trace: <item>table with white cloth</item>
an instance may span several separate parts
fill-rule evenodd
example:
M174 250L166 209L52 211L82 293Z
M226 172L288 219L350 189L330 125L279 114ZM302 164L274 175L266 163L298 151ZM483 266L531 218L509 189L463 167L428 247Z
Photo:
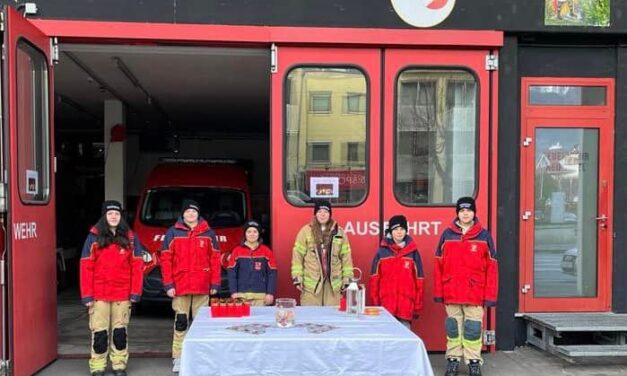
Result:
M309 307L297 306L296 311L296 326L289 328L278 328L275 322L275 307L252 307L250 316L234 318L212 318L208 308L201 308L184 340L181 362L180 376L211 376L215 375L230 376L260 375L311 376L327 375L332 376L432 376L433 372L422 340L399 322L383 308L378 316L350 316L334 307ZM255 334L241 329L254 328Z

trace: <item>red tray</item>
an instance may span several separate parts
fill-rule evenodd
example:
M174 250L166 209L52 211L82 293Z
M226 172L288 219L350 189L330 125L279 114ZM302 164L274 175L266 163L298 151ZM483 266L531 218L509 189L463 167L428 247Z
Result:
M243 317L250 316L250 305L245 303L240 305L238 305L231 303L220 303L216 304L212 304L210 308L210 313L212 317Z

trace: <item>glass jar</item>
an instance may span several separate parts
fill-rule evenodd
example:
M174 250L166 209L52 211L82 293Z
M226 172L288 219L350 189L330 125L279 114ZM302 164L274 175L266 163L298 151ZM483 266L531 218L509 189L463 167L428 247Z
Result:
M276 301L276 307L275 320L278 327L285 328L293 327L295 322L295 314L296 300L292 298L278 298Z

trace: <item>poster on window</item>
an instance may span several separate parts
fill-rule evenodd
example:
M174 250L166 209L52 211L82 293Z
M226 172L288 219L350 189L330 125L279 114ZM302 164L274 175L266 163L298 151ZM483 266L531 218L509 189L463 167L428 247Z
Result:
M610 0L545 0L545 25L558 26L585 26L610 27Z
M310 177L310 198L339 198L339 177Z
M37 171L31 170L26 170L26 193L29 194L36 195L38 191L38 175Z

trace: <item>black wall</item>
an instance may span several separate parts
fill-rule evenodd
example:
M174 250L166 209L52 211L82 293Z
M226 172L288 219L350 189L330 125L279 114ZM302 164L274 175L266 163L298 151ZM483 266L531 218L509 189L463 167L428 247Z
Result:
M614 210L613 216L614 222L613 275L613 297L612 304L614 312L627 313L627 275L625 271L627 267L627 144L627 99L627 48L621 46L617 51L616 112L615 149L615 168L614 185L615 189Z
M583 46L568 46L567 41L563 46L551 45L534 45L530 46L520 45L518 58L519 76L570 77L616 77L616 48L612 46L589 47Z
M517 37L507 36L500 52L499 61L499 101L498 138L500 152L498 158L497 237L497 248L500 274L498 303L496 310L496 340L497 348L501 350L511 350L515 345L519 345L523 340L516 341L516 328L518 324L514 317L514 313L518 311L519 258L518 227L519 197L519 159L520 131L519 124L520 114L519 110L520 94L518 71L518 48ZM503 150L513 151L506 154Z
M315 26L398 28L414 28L401 20L394 11L390 0L318 0L314 1L258 0L38 0L39 18L106 20L148 22L217 24ZM533 31L605 33L627 32L627 20L623 14L627 6L627 0L610 0L611 14L611 28L577 27L544 27L544 0L457 0L450 17L435 28L456 29L492 29L508 31ZM4 4L16 4L13 0L0 0Z
M595 38L593 43L584 35L574 35L568 38L537 34L517 36L506 36L504 47L500 50L499 93L499 150L516 151L508 153L499 152L498 185L498 241L500 272L508 278L501 278L499 302L497 309L497 348L502 349L511 349L515 346L524 344L525 334L522 321L513 318L518 309L519 250L518 245L519 234L518 219L520 196L519 184L520 142L520 77L608 77L616 79L615 155L614 210L613 214L614 226L612 311L620 313L627 313L627 275L624 271L627 264L627 202L627 107L621 104L627 103L627 48L619 47L619 41L606 38Z

